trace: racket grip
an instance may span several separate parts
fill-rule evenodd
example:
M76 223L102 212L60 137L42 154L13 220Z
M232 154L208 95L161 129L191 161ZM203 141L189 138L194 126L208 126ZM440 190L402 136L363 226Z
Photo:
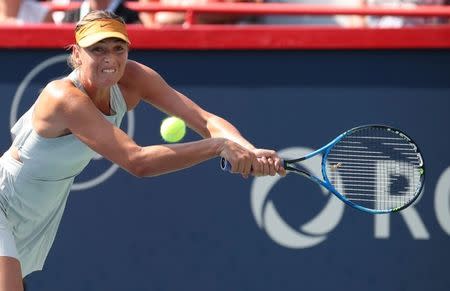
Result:
M220 162L220 166L223 171L231 172L231 165L225 158L221 157Z
M220 166L223 171L231 172L231 165L225 158L221 157L220 162ZM285 161L282 159L281 160L281 164L284 166L282 167L286 167Z

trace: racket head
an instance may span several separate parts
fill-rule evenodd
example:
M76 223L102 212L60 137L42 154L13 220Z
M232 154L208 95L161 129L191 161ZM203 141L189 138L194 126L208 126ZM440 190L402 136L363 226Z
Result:
M383 125L365 125L348 130L323 148L322 171L325 186L339 198L349 205L360 210L374 214L383 213L389 213L399 211L411 205L421 194L425 180L425 169L423 157L417 144L401 130Z

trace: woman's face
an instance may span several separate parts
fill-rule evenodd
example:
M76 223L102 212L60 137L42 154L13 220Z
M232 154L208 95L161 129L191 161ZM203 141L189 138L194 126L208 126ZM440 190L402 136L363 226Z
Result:
M122 77L124 73L125 67L128 57L128 44L122 40L115 38L107 38L85 48L77 48L76 56L76 60L79 65L78 69L80 70L82 76L82 80L90 83L88 85L96 87L109 87L117 83Z

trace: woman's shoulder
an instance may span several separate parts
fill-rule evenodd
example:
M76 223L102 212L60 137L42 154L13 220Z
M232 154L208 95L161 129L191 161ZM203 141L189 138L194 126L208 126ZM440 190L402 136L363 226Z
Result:
M68 95L72 95L79 91L68 77L63 78L51 81L45 86L42 92L50 96L50 97L59 98L64 97Z
M161 84L161 79L155 71L149 67L141 63L132 60L128 60L125 69L123 76L119 82L119 86L128 105L128 109L134 108L138 104L142 97L148 95L149 88L158 88Z
M48 137L57 137L67 133L67 120L73 116L72 112L78 112L85 108L88 101L85 95L75 87L73 85L69 79L65 78L49 82L42 91L35 104L34 115L34 125L36 130L42 135Z
M124 77L128 79L135 80L137 79L135 78L143 77L148 76L146 77L157 75L156 71L144 64L133 60L128 60L125 68Z
M146 65L132 60L128 60L125 68L123 76L119 82L119 86L120 85L127 87L131 86L132 87L138 89L138 87L145 87L153 84L157 81L159 76L156 71L155 71Z
M79 96L85 95L78 89L74 86L72 82L69 78L65 77L65 78L54 80L49 82L44 88L41 93L39 97L40 100L46 100L43 102L47 104L51 104L54 106L63 106L68 104L69 102L72 103L77 100L80 100Z

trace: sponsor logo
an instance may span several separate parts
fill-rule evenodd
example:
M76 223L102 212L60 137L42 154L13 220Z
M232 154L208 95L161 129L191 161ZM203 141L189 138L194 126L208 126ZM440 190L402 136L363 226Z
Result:
M254 179L251 188L251 208L257 224L274 242L286 248L299 249L311 248L325 241L329 235L340 223L347 206L320 186L316 184L317 193L312 194L320 195L325 202L323 207L314 215L298 227L292 226L294 223L280 213L274 198L278 196L289 197L284 193L280 193L280 189L276 186L280 183L296 183L291 180L304 180L299 182L307 183L307 179L291 177L287 180L274 175L274 177L259 177ZM414 204L400 212L392 214L373 215L374 223L373 238L378 239L389 239L391 234L390 227L390 221L391 215L400 215L414 240L427 240L431 238L420 214L415 206L421 200L422 194ZM450 166L443 173L439 178L434 192L434 210L439 224L444 232L450 236ZM304 206L311 202L304 198L305 190L300 185L290 186L289 192L298 192L297 195L301 195L300 203L290 203L290 208L300 212L309 208L313 205ZM306 155L314 150L302 147L294 147L279 151L280 155L289 159ZM300 164L308 171L321 178L321 157L306 160Z

